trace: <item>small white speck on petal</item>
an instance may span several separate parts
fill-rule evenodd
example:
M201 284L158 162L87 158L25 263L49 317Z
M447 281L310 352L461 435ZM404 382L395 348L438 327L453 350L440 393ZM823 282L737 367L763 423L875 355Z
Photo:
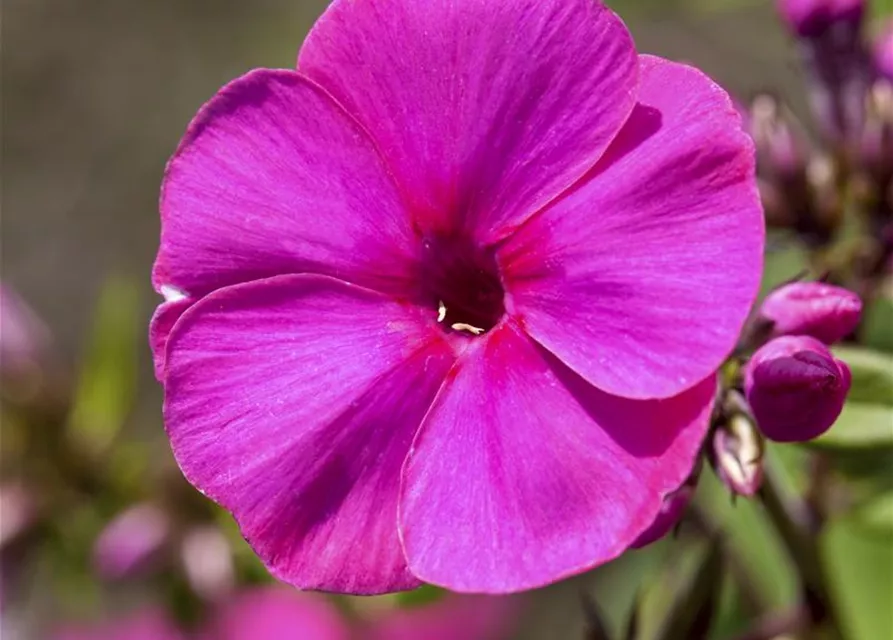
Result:
M163 296L166 302L175 302L188 298L187 294L183 291L171 285L161 285L160 290L161 295Z

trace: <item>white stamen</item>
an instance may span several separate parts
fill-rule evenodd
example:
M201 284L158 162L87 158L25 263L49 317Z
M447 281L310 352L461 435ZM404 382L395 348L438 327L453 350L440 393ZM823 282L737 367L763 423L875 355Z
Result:
M483 333L484 329L482 328L463 323L455 323L451 325L451 329L458 331L467 331L475 335L479 335Z
M438 308L438 313L437 322L440 323L445 319L447 311L444 303L440 300Z

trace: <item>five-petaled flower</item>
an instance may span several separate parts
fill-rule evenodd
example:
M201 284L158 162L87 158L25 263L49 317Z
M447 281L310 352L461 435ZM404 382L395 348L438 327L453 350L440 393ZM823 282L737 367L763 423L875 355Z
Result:
M235 515L243 534L276 577L301 587L367 594L412 588L425 581L460 591L507 592L532 588L590 568L619 555L653 522L666 495L686 480L705 434L716 386L713 373L733 347L758 288L764 232L755 183L753 149L727 94L696 69L637 53L624 24L595 0L336 0L309 33L294 70L255 70L225 87L198 113L166 170L161 198L162 236L153 282L167 300L155 314L151 338L166 396L165 419L174 454L188 480Z

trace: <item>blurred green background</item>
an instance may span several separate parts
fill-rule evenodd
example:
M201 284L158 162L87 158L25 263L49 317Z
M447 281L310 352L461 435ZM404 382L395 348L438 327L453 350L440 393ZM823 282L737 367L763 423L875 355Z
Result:
M196 109L223 84L253 67L292 67L303 36L327 3L321 0L5 0L2 19L2 278L22 295L48 325L60 366L75 383L75 407L67 426L97 457L109 462L128 492L147 492L158 470L173 465L161 425L161 392L152 375L145 328L157 300L148 280L159 232L156 203L163 166ZM795 110L805 109L793 46L777 22L771 3L754 0L615 0L609 3L626 19L640 50L696 64L739 97L769 87L790 98ZM698 567L704 549L672 540L635 552L598 571L536 593L525 608L519 639L583 638L582 592L592 593L613 629L622 627L637 595L648 591L643 611L660 612ZM849 640L893 639L893 560L890 498L869 515L883 524L876 532L845 518L822 539ZM727 580L714 637L735 637L753 608L787 606L795 599L795 584L788 560L757 505L740 500L735 508L708 473L700 495L715 521L706 525L724 528L739 557L747 594ZM113 502L83 511L84 522L72 521L61 549L31 581L27 616L34 620L100 609L109 591L82 583L86 560L76 550L79 534L86 540L119 505ZM787 251L770 257L767 281L780 281L796 274L800 257ZM796 485L799 449L772 450L787 459ZM893 0L878 0L877 13L893 9ZM878 420L892 416L887 406ZM647 615L641 631L648 636ZM40 459L21 463L40 466Z

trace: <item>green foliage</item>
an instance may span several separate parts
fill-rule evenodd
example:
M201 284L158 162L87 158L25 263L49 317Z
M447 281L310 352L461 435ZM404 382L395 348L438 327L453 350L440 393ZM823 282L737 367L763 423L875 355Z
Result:
M121 277L110 277L102 289L95 313L95 318L74 396L67 432L68 437L86 454L95 457L103 454L118 434L133 404L137 381L137 352L142 326L139 310L138 290L131 280Z
M831 523L821 538L821 549L832 592L847 640L867 640L893 637L893 614L890 607L893 602L893 546L888 539L881 539L868 535L850 520L840 520Z
M855 402L848 402L834 426L826 433L809 443L811 446L829 449L858 449L873 450L893 448L893 406Z

